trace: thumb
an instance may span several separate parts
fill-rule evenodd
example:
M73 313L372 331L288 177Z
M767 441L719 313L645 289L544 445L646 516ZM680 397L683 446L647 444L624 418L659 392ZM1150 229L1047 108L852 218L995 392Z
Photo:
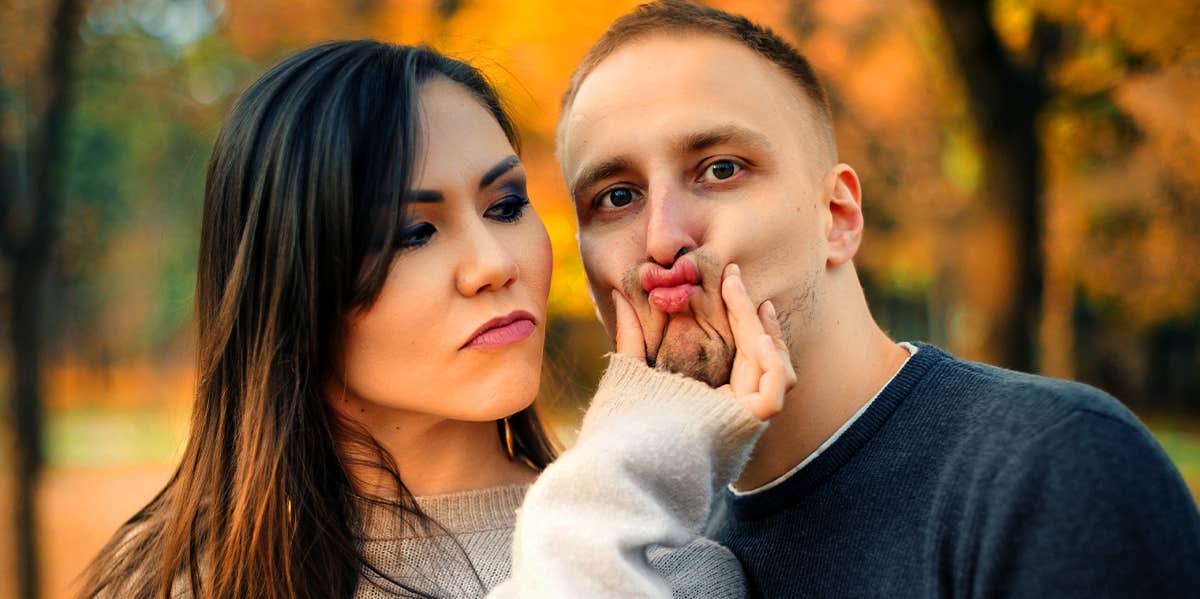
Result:
M635 310L628 300L618 291L614 289L612 295L616 316L616 335L615 344L617 353L634 357L645 359L646 354L644 338L639 319Z

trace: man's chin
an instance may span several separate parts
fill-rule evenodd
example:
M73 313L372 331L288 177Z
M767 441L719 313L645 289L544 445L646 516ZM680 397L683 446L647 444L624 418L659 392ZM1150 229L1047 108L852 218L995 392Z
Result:
M702 381L713 387L728 384L734 356L733 349L727 346L722 339L710 337L690 316L676 316L668 323L654 360L655 366Z

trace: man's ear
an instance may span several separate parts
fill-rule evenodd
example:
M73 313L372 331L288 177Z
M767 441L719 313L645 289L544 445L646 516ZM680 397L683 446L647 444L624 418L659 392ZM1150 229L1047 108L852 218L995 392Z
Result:
M856 255L861 243L864 223L861 202L861 185L856 173L848 164L840 163L826 173L823 182L822 191L829 214L825 232L828 251L828 266L838 266L850 261Z

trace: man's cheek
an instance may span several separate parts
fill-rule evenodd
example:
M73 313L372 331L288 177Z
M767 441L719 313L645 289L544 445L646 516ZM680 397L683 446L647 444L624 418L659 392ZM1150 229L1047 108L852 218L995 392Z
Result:
M615 342L615 338L617 327L616 309L612 296L613 289L624 292L610 282L587 271L586 265L585 272L588 278L588 293L595 308L596 316L610 338ZM637 307L637 298L630 298L634 303L635 310Z

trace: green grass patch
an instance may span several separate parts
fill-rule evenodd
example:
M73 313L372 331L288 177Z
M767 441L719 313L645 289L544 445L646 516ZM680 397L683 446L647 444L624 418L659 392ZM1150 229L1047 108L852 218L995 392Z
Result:
M48 465L52 467L97 467L123 465L172 463L178 459L184 443L188 424L186 415L158 410L72 409L54 411L48 415L46 441Z
M1200 427L1196 421L1159 417L1146 419L1146 423L1179 470L1197 502L1200 503Z

